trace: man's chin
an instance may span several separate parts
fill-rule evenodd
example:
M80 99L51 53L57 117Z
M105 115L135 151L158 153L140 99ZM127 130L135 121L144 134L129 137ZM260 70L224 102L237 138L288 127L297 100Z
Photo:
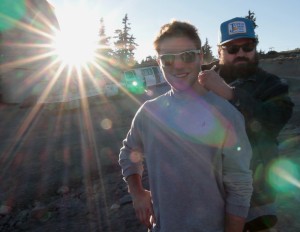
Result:
M187 83L181 84L177 83L173 83L172 86L174 89L181 92L181 91L185 91L190 88L190 85L186 84Z
M194 83L190 83L190 82L186 80L180 79L176 81L174 81L171 83L170 83L172 87L176 90L182 92L180 91L185 91L191 88L193 84Z

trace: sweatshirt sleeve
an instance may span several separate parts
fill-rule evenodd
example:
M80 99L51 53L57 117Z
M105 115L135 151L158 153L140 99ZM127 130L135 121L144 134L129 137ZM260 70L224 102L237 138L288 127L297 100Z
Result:
M123 145L121 149L120 148L119 159L119 165L121 166L122 172L122 176L123 174L125 181L128 176L135 174L139 174L141 176L142 176L144 168L143 167L143 148L141 136L140 132L141 132L140 128L142 117L142 106L137 112L133 119L130 130L128 132L126 137L123 141Z
M250 163L252 155L252 151L251 146L246 133L245 128L244 119L240 113L236 111L237 113L233 114L231 122L227 129L227 134L226 139L224 144L223 155L223 181L226 194L226 212L234 215L242 217L246 217L249 209L251 196L253 191L252 184L252 173L250 169Z
M294 104L292 102L289 96L288 87L287 83L276 77L270 76L260 83L251 83L256 84L255 91L249 91L245 89L251 84L246 82L235 85L234 92L234 100L232 102L239 110L244 115L246 122L256 121L270 133L274 134L276 137L280 131L288 121L291 118Z

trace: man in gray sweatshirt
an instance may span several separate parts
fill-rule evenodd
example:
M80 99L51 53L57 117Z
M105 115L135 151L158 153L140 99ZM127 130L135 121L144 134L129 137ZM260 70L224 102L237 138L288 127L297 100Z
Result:
M187 22L173 21L163 26L154 42L154 46L158 54L158 62L166 80L171 85L171 90L155 99L147 101L141 106L134 118L130 129L124 141L119 156L119 160L124 178L128 184L129 190L138 219L152 231L159 232L223 232L241 232L248 212L250 199L252 191L252 179L249 167L252 151L245 130L243 117L229 102L201 86L197 79L202 62L201 41L195 27ZM141 179L145 163L147 166L150 190L143 188Z

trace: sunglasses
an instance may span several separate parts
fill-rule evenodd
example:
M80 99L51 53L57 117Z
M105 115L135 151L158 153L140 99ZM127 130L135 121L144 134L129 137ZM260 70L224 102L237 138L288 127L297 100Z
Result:
M222 49L228 50L226 51L230 54L235 54L239 52L241 47L244 52L252 52L256 47L256 43L245 43L247 44L239 45L234 45L222 46L221 45Z
M189 50L180 53L170 54L163 54L159 55L159 57L162 63L163 67L170 66L174 64L175 58L177 56L179 56L182 62L183 61L185 63L193 63L196 59L196 54L200 54L202 52L199 50Z

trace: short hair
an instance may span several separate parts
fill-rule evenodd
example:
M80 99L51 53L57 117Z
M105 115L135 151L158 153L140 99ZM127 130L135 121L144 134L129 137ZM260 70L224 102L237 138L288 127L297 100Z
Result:
M158 53L160 50L160 45L163 40L175 37L185 37L191 39L194 43L197 49L201 49L201 40L198 34L198 31L196 27L191 24L187 22L172 20L171 22L164 25L161 28L153 43L154 44L154 48Z

